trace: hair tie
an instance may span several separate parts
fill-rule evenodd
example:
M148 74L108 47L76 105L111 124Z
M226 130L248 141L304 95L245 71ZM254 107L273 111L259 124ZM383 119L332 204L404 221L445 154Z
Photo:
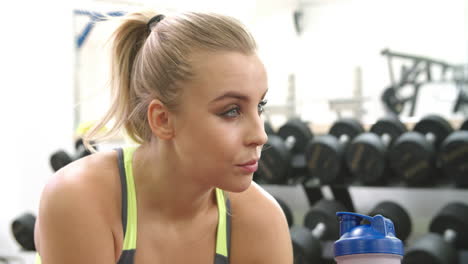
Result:
M148 32L151 32L153 22L154 24L155 22L155 25L163 19L165 18L165 16L161 14L157 15L153 17L149 20L147 24L147 28Z

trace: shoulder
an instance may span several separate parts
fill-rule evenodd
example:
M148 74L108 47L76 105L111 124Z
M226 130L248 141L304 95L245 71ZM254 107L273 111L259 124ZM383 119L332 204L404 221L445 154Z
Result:
M56 172L44 188L41 197L35 233L36 244L43 260L47 259L52 263L58 263L54 260L67 260L75 256L73 252L76 246L89 242L89 246L94 244L93 240L103 242L103 237L112 238L111 228L120 204L116 199L120 199L118 174L117 155L116 151L96 153L76 161ZM112 248L108 254L113 254L113 243L108 243ZM62 249L63 254L59 253L58 249Z
M113 151L96 153L76 161L66 166L54 174L44 188L41 197L41 208L49 209L49 205L61 206L65 203L70 202L83 203L88 200L93 200L98 206L101 202L105 202L105 198L108 197L108 192L113 190L119 179L114 175L118 173L117 158L117 152Z
M292 263L292 249L288 226L286 218L281 208L274 198L260 186L253 181L251 185L245 192L239 193L228 193L231 201L232 214L231 218L232 222L231 255L231 261L233 264L242 263L256 263L283 264Z

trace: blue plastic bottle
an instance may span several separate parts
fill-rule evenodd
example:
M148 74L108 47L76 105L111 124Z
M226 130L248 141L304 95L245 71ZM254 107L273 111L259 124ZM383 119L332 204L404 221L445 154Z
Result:
M334 242L335 261L339 264L400 264L403 256L403 243L395 235L395 229L392 221L380 215L372 217L355 213L339 212L337 214L340 224L340 239ZM363 220L367 220L368 224L362 224Z

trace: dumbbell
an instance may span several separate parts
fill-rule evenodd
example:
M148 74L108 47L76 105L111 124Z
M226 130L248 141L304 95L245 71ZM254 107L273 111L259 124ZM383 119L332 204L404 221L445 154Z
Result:
M460 127L459 131L460 130L468 130L468 119L464 121Z
M275 133L274 129L273 128L273 127L269 121L264 121L264 129L267 135L274 135Z
M399 119L392 117L383 117L370 127L370 132L360 134L350 144L346 153L346 162L353 176L358 179L362 184L369 185L384 185L391 179L392 175L388 165L388 151L398 137L407 131L406 127Z
M397 177L402 179L409 185L422 185L432 183L438 172L438 167L436 164L436 155L444 139L454 131L450 124L440 116L436 115L428 115L420 120L414 127L413 131L402 134L396 141L390 151L389 160L390 165Z
M295 174L305 169L305 158L303 153L306 145L313 136L308 124L299 119L295 118L287 121L284 125L280 127L276 135L269 135L268 140L264 147L256 174L256 179L262 183L279 184L286 184L288 180Z
M348 118L344 118L335 122L331 127L328 134L315 137L309 142L306 148L305 155L307 163L308 174L310 178L318 178L321 184L325 184L342 183L350 175L344 159L348 143L359 134L364 132L364 129L360 122L356 120Z
M340 202L333 200L328 200L322 199L315 204L306 214L304 220L304 226L296 226L290 229L293 248L294 260L294 264L299 264L322 263L322 248L321 241L332 241L338 239L340 229L339 224L336 218L336 212L348 211Z
M412 224L411 219L407 211L403 207L396 203L391 201L382 201L375 206L368 214L372 216L379 214L389 219L393 222L396 232L396 236L402 241L406 241L410 234L412 229Z
M410 248L408 248L402 262L404 264L435 263L440 264L456 264L459 262L457 249L468 249L468 205L461 203L455 202L449 204L442 208L438 214L434 217L429 226L430 232L416 240Z
M287 220L288 225L290 228L293 224L293 215L291 210L285 201L275 196L274 197L276 201L277 201L281 208L284 213Z
M84 157L91 154L91 153L85 146L82 139L81 138L75 141L75 151L76 151L75 155L69 155L66 151L62 150L59 150L53 153L50 158L50 164L55 173L57 171L60 169L70 163L74 161Z
M468 131L464 130L465 131L456 131L450 134L442 143L439 152L438 157L438 161L442 170L442 172L445 178L453 180L453 181L457 187L468 187Z
M36 218L36 216L30 213L24 213L12 221L11 228L13 235L15 239L20 245L24 250L31 251L35 251L34 233Z

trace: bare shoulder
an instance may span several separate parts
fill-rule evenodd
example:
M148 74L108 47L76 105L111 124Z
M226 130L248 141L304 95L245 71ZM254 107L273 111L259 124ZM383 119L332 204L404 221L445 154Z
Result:
M70 164L55 173L44 188L41 197L38 217L36 222L35 237L36 245L44 263L77 263L92 262L98 259L103 260L98 263L108 263L115 261L114 250L114 241L111 227L115 212L120 204L114 200L119 197L118 188L118 177L114 175L118 172L116 152L104 152L94 154ZM100 251L93 253L96 249Z
M288 226L286 218L281 208L274 198L260 186L253 181L252 184L245 192L239 193L229 193L232 207L232 212L231 263L236 264L240 263L273 264L277 263L286 264L293 262L292 249Z

